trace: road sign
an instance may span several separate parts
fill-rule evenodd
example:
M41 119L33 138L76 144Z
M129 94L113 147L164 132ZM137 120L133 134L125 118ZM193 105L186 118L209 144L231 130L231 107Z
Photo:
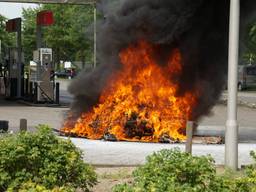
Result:
M19 25L21 22L21 18L16 18L14 19L8 20L6 23L6 31L10 33L11 32L17 32L18 30Z

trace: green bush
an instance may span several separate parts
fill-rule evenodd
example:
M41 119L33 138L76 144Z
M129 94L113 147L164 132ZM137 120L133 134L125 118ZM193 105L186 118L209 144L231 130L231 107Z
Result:
M182 192L219 192L217 191L226 192L233 191L234 185L231 180L216 175L216 170L213 159L210 156L194 157L187 153L184 153L177 149L172 150L163 150L152 155L147 157L146 165L140 167L134 171L133 175L134 177L134 181L132 185L124 184L115 186L113 189L114 192Z
M69 140L60 139L54 135L49 127L45 126L39 126L38 131L33 133L23 132L16 135L10 135L0 138L0 191L15 191L23 189L29 186L35 189L26 191L41 191L35 188L39 188L43 190L50 190L58 188L76 189L79 188L85 191L89 191L89 188L97 183L96 174L92 168L87 164L83 162L81 151L76 148L74 144Z
M20 192L75 192L76 190L74 188L65 186L66 187L55 187L55 188L50 190L43 186L39 184L31 182L30 180L29 182L23 183L18 190ZM7 191L7 192L11 192L16 191L12 188L8 188Z
M236 191L243 192L256 192L256 164L251 164L253 165L248 166L245 171L245 176L237 179L236 185L238 190ZM254 151L253 150L250 154L251 156L254 160L256 163L256 152Z

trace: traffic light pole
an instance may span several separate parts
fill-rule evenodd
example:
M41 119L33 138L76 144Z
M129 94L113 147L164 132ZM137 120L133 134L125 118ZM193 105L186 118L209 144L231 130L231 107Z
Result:
M238 166L238 134L237 111L237 99L238 71L239 49L239 43L240 11L240 0L230 0L230 20L229 43L229 56L228 79L228 95L227 118L226 126L225 141L225 163L226 167L230 168L233 170L237 170Z

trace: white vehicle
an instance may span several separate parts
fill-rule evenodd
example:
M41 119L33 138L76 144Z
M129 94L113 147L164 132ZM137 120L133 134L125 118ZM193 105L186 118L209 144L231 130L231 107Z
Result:
M256 65L240 65L238 69L238 90L241 91L247 88L256 86Z

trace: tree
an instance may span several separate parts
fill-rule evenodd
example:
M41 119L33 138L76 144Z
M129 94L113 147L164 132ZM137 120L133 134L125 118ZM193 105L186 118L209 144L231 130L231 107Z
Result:
M25 63L29 63L30 59L31 61L33 57L33 51L36 50L36 18L37 12L39 12L41 8L39 7L37 8L33 8L23 9L22 13L23 21L23 50L25 59Z
M93 21L93 7L88 5L89 6L65 5L43 5L39 8L35 9L24 9L23 12L24 28L23 26L24 38L24 45L25 49L26 61L32 60L32 52L36 47L35 32L36 34L36 25L35 20L37 12L41 10L49 10L53 11L55 23L51 26L43 28L43 32L44 42L45 46L53 49L55 63L58 69L60 68L60 61L72 61L79 60L85 63L85 61L92 61L92 51L93 43L92 38L90 38L87 32L90 28L91 24Z
M42 8L53 11L55 19L55 25L46 29L45 36L46 42L48 46L54 48L55 58L58 65L60 60L79 60L83 62L87 60L91 61L92 55L92 43L86 35L86 31L90 26L93 20L93 11L92 6L79 6L75 5L71 6L59 5L46 5Z
M252 23L250 23L247 27L244 39L244 41L246 49L243 55L243 59L247 62L245 63L255 63L256 59L256 23L254 22Z

